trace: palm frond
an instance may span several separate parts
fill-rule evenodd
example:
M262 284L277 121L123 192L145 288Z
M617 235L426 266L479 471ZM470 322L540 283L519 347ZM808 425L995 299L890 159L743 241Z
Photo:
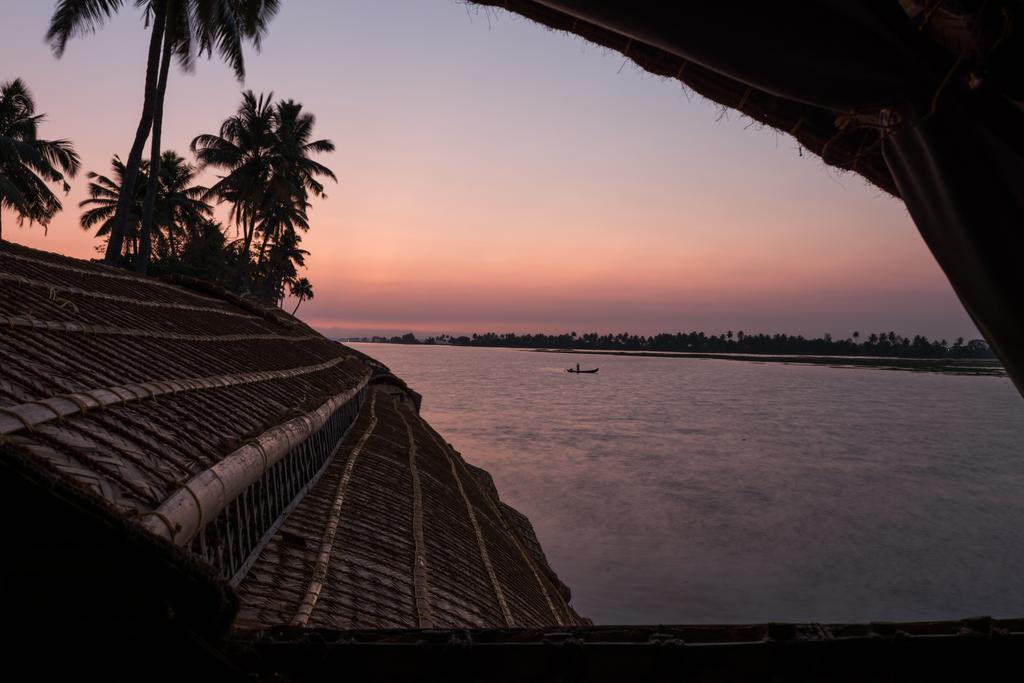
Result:
M110 17L123 7L125 0L59 0L51 20L45 39L50 45L57 57L61 57L65 51L67 43L71 38L95 32Z

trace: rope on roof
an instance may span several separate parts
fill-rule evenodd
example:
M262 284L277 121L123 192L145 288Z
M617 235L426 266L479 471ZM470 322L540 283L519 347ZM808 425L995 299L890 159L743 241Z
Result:
M268 334L244 334L210 335L188 334L157 330L148 330L95 325L73 322L41 320L29 314L21 316L0 316L0 326L31 328L35 330L147 338L166 340L197 342L277 341L298 341L325 340L320 334L298 335Z
M188 544L201 529L203 520L212 520L230 503L262 476L272 466L323 426L336 411L359 393L368 383L371 374L366 370L352 388L330 398L318 408L267 430L187 481L155 510L142 514L144 527L152 533L181 546ZM349 359L345 357L322 364L296 370L318 371ZM170 520L170 525L164 524L163 519ZM265 372L252 374L264 375L273 374ZM288 371L292 377L299 372Z
M414 541L414 556L413 579L418 628L433 628L433 620L427 566L423 521L422 489L418 469L416 465L417 445L411 426L403 412L398 406L398 399L394 398L395 409L405 426L408 438L408 464L412 480L413 500L413 517L412 521Z
M78 287L67 285L57 285L12 273L0 272L0 280L14 281L28 286L41 287L47 289L51 298L58 292L67 293L110 301L114 301L148 307L165 308L181 310L187 310L216 313L222 315L260 320L259 317L249 313L243 313L225 309L187 304L147 300L87 290Z
M439 451L444 454L450 465L453 477L465 506L476 537L481 559L490 580L495 596L508 627L516 627L514 619L499 582L488 552L482 530L471 502L466 492L454 460L446 447L439 442L433 430L427 429L428 434Z
M349 356L340 356L326 362L283 370L276 370L192 378L152 381L96 389L70 394L63 394L0 409L0 435L5 435L25 429L29 431L41 424L86 411L82 407L90 409L121 405L163 395L236 386L299 376L323 371L348 360Z
M322 590L324 581L327 575L337 530L340 523L342 507L355 464L361 452L377 425L376 406L377 392L372 392L369 409L370 419L369 424L350 454L338 486L324 530L319 551L310 582L297 611L291 622L293 626L305 626L308 622Z
M49 268L85 275L110 279L130 281L137 284L157 286L172 290L179 293L203 300L221 303L227 303L221 299L200 294L154 278L143 277L131 275L121 272L106 272L102 270L110 267L97 264L95 269L77 267L54 261L27 256L0 249L0 256L23 262L34 264Z
M537 567L535 562L519 541L518 533L511 526L503 513L489 494L484 490L479 481L468 469L460 456L452 450L449 444L442 439L443 447L453 462L457 462L477 488L482 497L486 500L508 536L510 538L534 576L552 615L558 625L572 624L574 621L567 613L563 614L556 607L544 583L543 577ZM433 434L436 442L437 435ZM435 431L431 428L431 432Z

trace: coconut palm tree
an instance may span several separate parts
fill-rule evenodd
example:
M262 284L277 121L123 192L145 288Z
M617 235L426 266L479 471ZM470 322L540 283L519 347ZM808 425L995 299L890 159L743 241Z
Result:
M0 84L0 210L7 208L18 214L20 221L40 222L44 227L63 206L47 183L59 184L65 193L70 189L65 177L73 177L79 169L80 159L69 140L45 140L38 137L39 124L44 120L44 115L36 113L34 100L26 84L20 78ZM0 239L2 239L2 214L0 214Z
M315 197L326 197L323 184L318 181L318 177L329 178L337 183L337 178L330 169L311 158L312 154L329 153L335 151L335 145L328 139L312 140L315 118L313 114L303 110L303 105L293 100L281 100L275 106L276 133L275 138L275 171L278 175L286 178L298 189L297 198L304 199L311 195Z
M120 193L114 207L114 213L111 219L104 222L104 229L108 239L104 261L111 264L118 262L122 252L122 242L133 204L136 180L139 172L144 145L151 128L156 97L156 89L162 41L166 22L168 0L153 0L146 3L147 25L151 25L142 113L128 159L128 163L121 168L121 181L118 187ZM59 0L52 18L46 38L57 56L61 57L66 49L67 43L72 37L94 31L125 5L124 0Z
M227 172L210 189L210 196L232 204L231 217L242 233L242 254L250 257L255 236L262 235L254 266L256 272L267 275L271 290L279 289L282 280L273 268L263 268L269 245L298 244L297 231L309 229L307 214L310 196L326 197L321 178L337 179L331 170L313 159L313 155L332 151L336 148L330 140L312 138L316 118L293 100L272 101L273 95L259 95L247 90L237 112L223 122L219 135L207 134L197 136L190 146L202 165Z
M248 256L256 229L258 211L262 204L272 174L271 153L275 129L274 110L271 102L272 94L256 96L252 91L245 91L238 111L222 123L218 134L202 134L192 140L191 149L203 167L212 167L227 172L210 189L211 197L231 204L230 218L242 232L243 254Z
M154 176L160 172L163 108L172 53L176 56L183 69L189 71L193 69L196 52L212 55L215 49L233 68L239 81L244 80L243 38L251 40L259 51L270 18L277 12L281 0L169 0L152 127L150 165ZM141 234L142 251L136 261L136 270L145 274L149 260L149 235L153 228L155 196L150 192L144 200Z
M297 302L292 312L294 316L303 301L314 298L313 286L307 278L303 277L297 279L290 283L289 287L291 296L297 298Z
M305 266L305 258L310 253L300 248L301 238L298 234L292 231L287 231L270 245L267 256L258 273L259 277L256 294L267 301L273 301L281 305L284 294L285 285L294 282L297 277L298 269Z
M169 150L162 154L161 172L156 183L154 210L156 229L147 238L157 243L157 254L165 257L175 251L197 227L209 219L213 209L203 199L208 189L192 184L196 174L195 168L174 152ZM96 237L106 237L110 235L124 189L126 166L116 155L112 161L113 174L107 177L90 171L89 198L81 202L79 206L87 209L79 219L83 229L96 229ZM140 253L144 237L141 231L144 204L151 182L149 161L142 160L129 207L129 220L125 230L121 257L130 261Z
M85 210L80 217L80 225L84 230L96 229L96 237L109 239L125 184L126 166L119 156L114 156L111 161L112 175L104 175L91 171L86 175L90 182L88 188L89 198L80 202L79 207ZM138 172L139 182L135 183L134 194L129 205L129 221L123 235L121 257L130 260L137 252L138 230L141 220L141 209L148 177L148 162L143 161Z
M161 156L159 182L155 184L156 190L152 191L154 184L146 182L146 196L154 195L153 209L154 229L148 235L144 228L140 230L140 252L144 247L147 236L159 246L158 256L163 257L178 253L181 246L199 227L209 221L212 214L212 206L204 200L208 188L194 184L197 172L195 167L172 150L165 150ZM143 222L146 217L143 208Z
M258 271L266 257L268 244L279 242L286 233L306 232L310 228L307 211L309 207L308 203L300 201L295 201L292 197L277 201L267 201L256 217L256 231L261 237L261 242L256 257L255 267Z
M125 167L122 188L110 228L105 261L115 263L122 254L122 240L131 216L136 184L146 140L153 129L154 137L150 162L156 175L159 171L163 101L171 58L174 54L186 70L191 69L198 54L216 52L230 63L240 81L244 75L243 40L251 40L258 50L268 21L279 8L280 0L134 0L135 6L143 8L150 35L142 113ZM97 30L106 20L125 6L125 0L58 0L46 38L57 55L62 56L71 37ZM144 230L148 232L152 224L154 197L143 197ZM144 254L137 266L144 271L147 259ZM144 240L147 249L150 240Z

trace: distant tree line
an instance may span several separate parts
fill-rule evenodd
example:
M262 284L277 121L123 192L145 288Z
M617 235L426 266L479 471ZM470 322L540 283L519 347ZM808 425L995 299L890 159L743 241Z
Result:
M734 332L730 330L720 335L697 332L662 333L650 336L636 335L625 332L618 334L577 333L573 332L556 335L540 334L488 333L465 336L441 335L420 340L412 333L390 337L376 336L362 340L386 343L493 347L668 352L772 354L851 356L887 356L920 358L987 359L994 358L994 353L982 338L966 341L961 337L950 343L945 339L933 340L921 335L906 337L892 331L870 334L863 338L858 330L845 339L838 339L829 334L814 338L797 335Z

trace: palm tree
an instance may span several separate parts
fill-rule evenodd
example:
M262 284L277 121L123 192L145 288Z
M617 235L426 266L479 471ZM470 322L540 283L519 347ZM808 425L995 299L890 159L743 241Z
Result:
M243 254L248 255L255 232L258 211L271 175L270 150L273 144L274 126L274 113L269 96L261 94L258 98L252 91L246 91L237 112L222 123L219 134L202 134L192 140L191 149L203 167L213 167L228 172L210 188L210 196L232 204L231 219L241 229L243 238Z
M65 177L73 177L79 169L80 159L68 140L44 140L38 138L38 128L45 115L35 113L35 104L30 91L21 78L0 84L0 211L6 207L18 214L20 221L40 222L45 228L54 215L62 209L62 204L46 183L60 183L65 193L70 189ZM0 239L2 239L2 214L0 214Z
M290 198L283 198L277 201L268 201L256 216L256 230L262 237L256 260L257 271L264 261L268 243L279 241L287 233L294 233L298 230L304 232L309 230L309 225L307 211L309 204L305 202L296 201Z
M305 266L305 258L310 253L300 248L301 238L296 232L286 232L269 247L268 254L259 272L260 278L257 294L267 301L275 301L280 305L284 295L284 287L286 283L290 284L296 280L298 269Z
M307 215L309 195L325 198L324 185L317 179L322 176L337 181L336 177L330 169L312 159L311 154L334 152L335 146L329 139L312 140L315 117L294 100L281 100L274 105L275 132L270 158L273 174L259 211L257 228L264 236L256 261L257 269L262 263L268 238L280 241L285 232L308 231L309 225Z
M86 175L90 182L88 188L89 198L80 202L79 207L85 209L80 218L81 227L87 230L95 228L97 237L109 238L112 231L120 200L125 188L126 166L118 156L114 156L111 163L113 173L108 176L91 171ZM148 161L140 163L139 176L141 181L135 184L133 201L129 203L129 221L123 235L121 256L131 259L137 251L138 237L138 230L141 220L141 210L146 185L148 181Z
M298 301L292 312L294 316L303 301L314 298L313 286L307 278L303 277L290 283L290 292L291 296L296 297Z
M120 194L110 228L105 260L112 264L121 257L124 233L130 219L136 184L146 140L153 128L154 141L151 164L157 174L160 162L160 134L163 104L171 55L176 55L184 68L191 69L196 55L205 52L210 55L215 51L230 63L239 79L245 75L241 46L243 39L251 39L258 49L267 23L279 8L280 0L135 0L134 5L144 8L147 26L151 32L148 52L143 109L124 171ZM71 37L97 30L103 23L126 5L125 0L58 0L46 38L57 56L62 56ZM144 215L152 215L153 197L147 204L144 196ZM145 219L145 230L149 231L152 221ZM145 269L145 259L141 259L140 269Z
M106 263L113 264L121 257L123 239L133 201L136 180L139 172L143 149L151 127L155 105L160 50L165 26L168 0L153 0L146 4L147 26L152 12L152 26L148 52L143 108L127 163L120 171L122 178L118 187L119 193L112 218L104 223L108 241L105 256ZM46 37L58 58L62 56L71 37L93 31L124 6L124 0L59 0Z
M191 185L196 173L195 168L174 152L169 150L162 154L162 171L156 182L154 209L158 230L147 238L158 242L158 254L165 256L173 252L196 227L209 219L213 209L203 199L207 191L205 187ZM80 218L80 224L85 229L96 228L96 237L107 237L112 232L119 202L124 190L126 166L116 155L112 161L113 176L105 176L90 171L89 198L81 202L79 206L87 209ZM143 249L141 227L145 198L151 185L149 162L142 160L129 209L129 219L122 242L122 257L132 260Z
M193 68L196 52L212 55L214 49L232 66L239 81L244 80L243 38L251 39L258 51L270 18L277 12L281 0L170 0L165 28L152 127L150 166L154 175L159 174L160 164L163 108L172 53L176 56L183 69L190 72ZM141 235L143 250L136 261L136 270L145 274L149 260L149 235L153 227L155 194L147 194L144 202Z
M247 90L238 111L222 123L219 135L207 134L197 136L190 146L202 165L227 171L210 189L210 196L232 204L230 216L242 233L242 254L250 259L254 239L258 234L263 236L255 258L255 271L266 275L265 290L277 291L284 280L273 267L265 268L268 245L299 244L297 232L309 229L307 213L310 196L326 197L320 178L337 179L331 170L313 159L311 155L334 151L334 143L325 139L313 140L315 117L293 100L272 101L273 95L259 95Z
M209 221L213 208L204 200L208 188L194 184L197 172L195 167L172 150L162 152L158 184L146 183L146 198L152 193L154 198L152 210L155 230L147 234L144 228L140 230L140 252L145 248L147 237L162 246L158 254L163 257L177 253L180 246L202 225ZM145 219L145 203L144 199L143 222Z
M280 100L275 106L276 135L274 152L277 174L288 179L295 187L299 198L304 199L310 195L317 197L325 197L324 188L317 178L322 176L337 182L337 178L330 169L312 159L311 154L329 153L335 151L335 145L328 139L312 140L315 117L312 113L303 111L303 104L290 100Z
M281 239L268 246L266 258L258 271L254 287L250 293L262 300L279 306L284 305L285 293L285 286L290 285L298 279L299 268L305 267L307 251L298 246L303 240L294 232L285 232Z

